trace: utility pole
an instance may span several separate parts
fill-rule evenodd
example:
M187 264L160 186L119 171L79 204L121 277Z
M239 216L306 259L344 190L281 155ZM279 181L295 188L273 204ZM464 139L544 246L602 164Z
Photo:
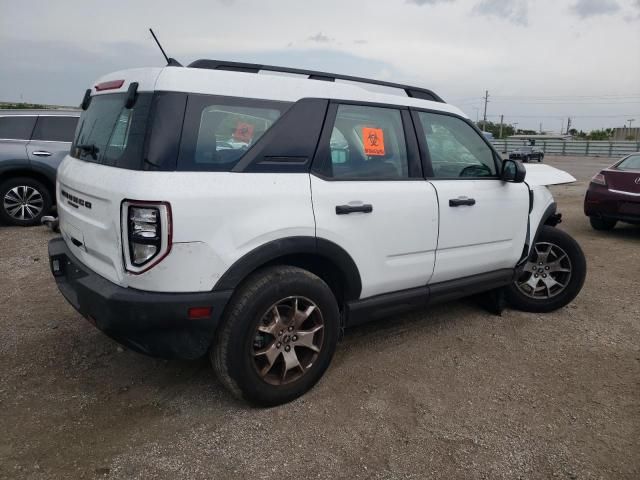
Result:
M635 119L629 119L627 120L629 123L629 129L633 128L631 126L633 121L634 123Z
M568 135L570 131L571 123L571 117L568 117L567 123L567 127L566 134Z
M487 107L489 95L488 90L485 91L484 103L484 107L483 124L483 130L486 131L487 117Z
M543 126L542 122L540 122L539 133L542 134L542 124Z
M504 115L501 115L500 122L499 139L502 139L503 131L503 125Z
M518 130L517 129L518 122L515 122L512 124L514 128L514 134L517 134Z

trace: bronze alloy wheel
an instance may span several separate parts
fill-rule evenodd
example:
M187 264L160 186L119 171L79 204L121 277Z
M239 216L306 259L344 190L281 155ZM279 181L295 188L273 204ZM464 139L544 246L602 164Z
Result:
M284 385L295 381L302 377L315 362L323 346L324 334L324 322L322 314L317 305L307 298L298 296L294 296L281 299L270 307L263 315L256 328L253 340L253 362L257 372L264 381L273 385Z
M535 244L533 255L525 265L522 273L516 282L516 286L522 293L528 297L536 299L548 299L556 296L563 292L571 280L572 270L571 260L565 251L557 245L546 242L539 242Z

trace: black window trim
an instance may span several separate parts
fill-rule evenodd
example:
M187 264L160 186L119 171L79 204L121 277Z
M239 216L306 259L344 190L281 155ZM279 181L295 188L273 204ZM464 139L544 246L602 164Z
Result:
M424 181L422 162L415 130L409 114L409 107L405 105L399 105L349 100L329 99L329 105L316 151L311 165L311 174L325 181L350 182L356 181L363 182L392 181ZM405 138L405 146L407 154L408 177L378 177L374 178L352 177L333 177L330 173L331 156L330 151L330 140L337 115L339 105L346 105L392 109L400 112L403 133Z
M56 117L69 118L73 118L80 119L80 114L76 115L49 115L46 114L42 115L33 115L37 117L30 136L30 141L41 143L54 143L73 144L74 138L69 141L47 140L34 139L33 136L38 123L39 117ZM75 138L75 133L74 136Z
M469 119L461 116L452 112L423 108L409 107L420 148L423 164L423 168L426 173L425 179L429 181L448 180L500 180L500 175L502 167L502 158L495 148L482 133L480 129ZM491 176L473 177L474 176L464 177L436 177L433 172L433 167L422 124L419 118L419 112L451 116L461 120L470 126L489 148L493 154L494 164L496 168L496 174Z
M35 120L31 129L28 139L20 139L4 138L0 138L0 141L26 142L30 142L39 116L38 114L14 115L0 114L0 117L5 118L22 118L26 117L30 118L35 117Z
M217 105L226 106L264 108L271 109L276 108L280 111L280 115L274 122L269 129L273 128L296 102L246 97L241 97L194 93L189 93L187 97L177 162L175 171L204 172L237 172L236 166L260 143L261 138L250 147L234 166L227 170L217 170L205 167L198 168L194 162L187 159L195 153L201 118L197 115L191 115L193 107L201 110L207 105Z

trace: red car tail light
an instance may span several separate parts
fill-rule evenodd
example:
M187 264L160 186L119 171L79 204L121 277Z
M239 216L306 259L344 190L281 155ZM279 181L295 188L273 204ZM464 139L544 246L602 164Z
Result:
M606 179L604 175L605 174L599 173L595 175L594 176L591 180L592 183L604 186L608 186L607 185Z
M121 211L122 240L124 260L126 271L137 274L147 271L167 256L171 249L172 241L172 226L170 205L166 202L154 202L125 200L122 204Z

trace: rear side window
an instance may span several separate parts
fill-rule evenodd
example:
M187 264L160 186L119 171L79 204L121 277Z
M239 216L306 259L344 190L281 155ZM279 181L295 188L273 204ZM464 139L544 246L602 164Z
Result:
M640 171L640 155L631 155L626 159L619 164L616 168L619 170L629 170Z
M137 169L142 168L145 137L152 94L148 93L139 93L134 106L130 109L125 108L126 93L98 95L92 97L89 107L80 117L75 139L71 149L71 155L81 160L120 168Z
M338 179L403 179L409 177L408 156L401 115L399 109L350 105L339 105L330 140L331 171L327 173L332 177Z
M192 95L189 96L183 131L183 137L178 166L178 170L197 171L230 171L239 161L278 120L290 104L283 102Z
M435 178L452 178L491 177L495 176L497 172L493 151L486 143L481 135L462 119L449 115L423 112L419 112L419 117L424 133Z
M29 140L36 121L36 116L0 116L0 139Z
M34 140L52 141L63 142L72 142L77 124L79 118L75 117L53 116L39 116L36 123L32 138Z

